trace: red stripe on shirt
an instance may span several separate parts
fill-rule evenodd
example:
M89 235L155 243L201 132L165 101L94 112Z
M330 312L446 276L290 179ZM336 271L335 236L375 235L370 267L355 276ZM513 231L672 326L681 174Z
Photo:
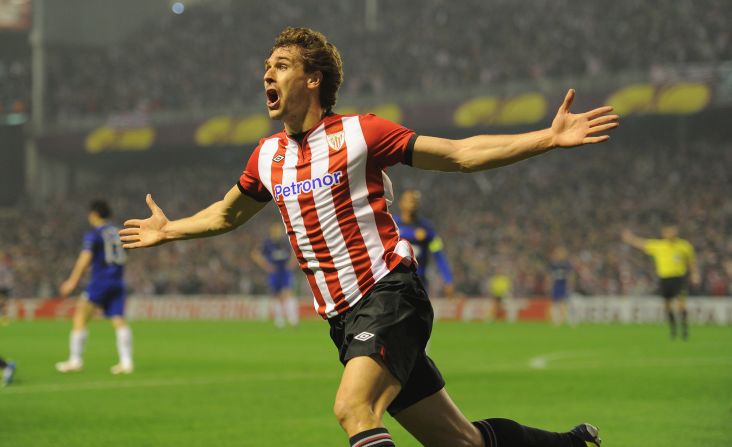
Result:
M342 148L338 150L329 149L329 172L343 171L343 179L340 184L332 188L331 192L338 222L358 283L359 290L363 296L370 289L374 282L371 262L368 252L365 248L366 244L359 227L353 206L348 178L348 149L347 144L344 140ZM331 122L325 129L327 136L343 131L343 125L342 118Z
M325 239L318 216L312 190L308 192L301 192L298 197L301 214L308 238L316 258L324 275L329 292L337 308L343 298L343 293L335 264ZM311 154L309 145L306 140L299 150L296 182L311 179Z

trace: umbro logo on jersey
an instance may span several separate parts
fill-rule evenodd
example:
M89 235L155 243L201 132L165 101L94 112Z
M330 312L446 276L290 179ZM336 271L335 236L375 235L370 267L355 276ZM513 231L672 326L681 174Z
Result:
M277 162L276 163L281 161L284 160L285 156L283 155L277 155L273 158L273 162Z
M355 340L361 341L365 341L370 339L375 336L374 335L373 333L367 332L364 331L355 336L354 337Z
M345 140L344 133L345 132L341 131L334 134L327 135L327 143L330 149L335 151L339 151L343 147Z

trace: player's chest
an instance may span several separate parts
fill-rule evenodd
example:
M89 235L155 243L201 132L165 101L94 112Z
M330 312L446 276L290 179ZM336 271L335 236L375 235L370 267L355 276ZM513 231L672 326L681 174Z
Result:
M278 204L290 201L300 200L304 198L336 192L340 190L347 190L349 173L361 171L365 165L366 152L337 146L335 149L324 142L317 144L300 145L293 142L289 145L279 147L272 157L271 161L266 168L270 174L269 188L273 197Z

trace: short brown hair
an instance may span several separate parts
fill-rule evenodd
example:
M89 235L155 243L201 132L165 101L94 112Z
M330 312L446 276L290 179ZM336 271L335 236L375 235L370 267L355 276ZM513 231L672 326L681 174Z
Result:
M330 111L336 102L338 90L343 80L343 70L341 57L336 47L321 33L308 28L299 28L287 27L278 35L270 54L277 48L296 46L301 49L300 53L304 62L304 72L309 73L320 71L323 77L320 88L320 106Z

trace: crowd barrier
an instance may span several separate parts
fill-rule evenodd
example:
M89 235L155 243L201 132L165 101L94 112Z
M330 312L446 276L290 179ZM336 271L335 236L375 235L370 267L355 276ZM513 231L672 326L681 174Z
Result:
M129 320L251 320L266 321L272 318L272 302L268 297L239 295L193 296L174 295L170 296L133 296L128 299L126 313ZM518 298L506 299L498 309L493 300L485 298L475 298L441 299L432 299L436 319L451 321L490 321L496 319L511 321L544 321L550 319L551 301L545 298ZM570 318L576 322L601 323L654 323L666 321L663 299L654 296L634 297L596 296L596 297L572 297L567 301ZM13 299L9 301L8 311L10 318L23 320L71 318L74 306L74 299ZM690 321L703 324L732 325L732 297L692 297L687 300ZM310 300L302 299L300 303L300 314L302 318L319 318L314 311Z

